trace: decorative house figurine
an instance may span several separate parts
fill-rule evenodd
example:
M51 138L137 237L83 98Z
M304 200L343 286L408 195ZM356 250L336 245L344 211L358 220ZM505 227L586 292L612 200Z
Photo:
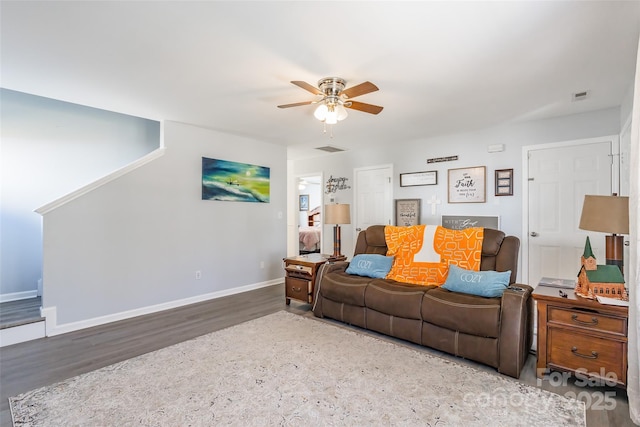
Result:
M618 266L616 265L597 265L596 260L591 247L589 237L586 238L584 253L581 258L581 267L578 276L575 292L578 295L587 298L594 299L598 296L600 296L628 301L628 295L624 285L624 278Z

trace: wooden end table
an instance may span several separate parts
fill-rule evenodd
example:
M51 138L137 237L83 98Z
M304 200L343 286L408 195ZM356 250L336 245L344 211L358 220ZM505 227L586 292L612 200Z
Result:
M581 377L597 378L608 383L615 382L619 386L626 386L627 378L627 349L628 307L601 304L597 301L577 296L573 290L538 285L532 295L537 302L538 325L537 336L537 377L541 378L549 370L558 370L576 373L580 373ZM560 291L567 296L562 297Z
M346 256L337 259L325 254L312 253L312 254L284 258L285 272L286 304L289 305L292 298L309 304L313 304L316 277L319 269L322 265L329 261L334 261L345 260Z

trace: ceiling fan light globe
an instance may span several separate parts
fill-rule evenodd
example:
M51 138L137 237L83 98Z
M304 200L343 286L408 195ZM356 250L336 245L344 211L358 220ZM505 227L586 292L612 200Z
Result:
M348 115L347 109L342 106L343 105L338 105L336 108L337 120L340 121L345 119Z
M328 108L324 103L319 105L316 109L314 113L314 118L315 116L318 120L323 121L327 118Z

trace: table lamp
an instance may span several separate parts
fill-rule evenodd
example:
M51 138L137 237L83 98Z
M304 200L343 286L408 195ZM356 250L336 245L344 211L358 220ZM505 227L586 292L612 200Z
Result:
M332 258L342 257L341 251L341 247L340 224L350 224L350 204L329 204L325 206L325 224L334 224L334 250Z
M605 250L606 264L611 265L618 265L622 273L623 271L623 254L624 238L619 234L629 234L629 197L617 196L585 195L579 227L580 229L607 233L613 233L606 236L606 248Z

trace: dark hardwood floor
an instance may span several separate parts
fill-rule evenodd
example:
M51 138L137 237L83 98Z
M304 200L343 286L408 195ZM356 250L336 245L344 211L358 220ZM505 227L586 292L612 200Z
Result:
M310 311L310 305L292 301L290 307L284 304L284 285L280 284L237 295L222 298L61 335L18 344L0 349L0 426L11 426L8 397L50 384L199 336L278 311L283 310L315 319ZM634 426L629 417L626 393L621 389L602 387L585 388L576 386L571 380L568 385L554 386L547 380L539 382L535 375L535 356L530 354L519 382L561 394L574 393L588 400L599 393L611 395L615 406L610 410L592 409L587 410L587 427L614 426ZM445 354L368 331L353 328L374 336L459 362L468 364L495 375L499 375L494 369ZM319 320L343 327L349 326L326 319Z
M13 301L0 303L0 329L18 326L45 320L40 316L41 297L36 297L23 300Z

